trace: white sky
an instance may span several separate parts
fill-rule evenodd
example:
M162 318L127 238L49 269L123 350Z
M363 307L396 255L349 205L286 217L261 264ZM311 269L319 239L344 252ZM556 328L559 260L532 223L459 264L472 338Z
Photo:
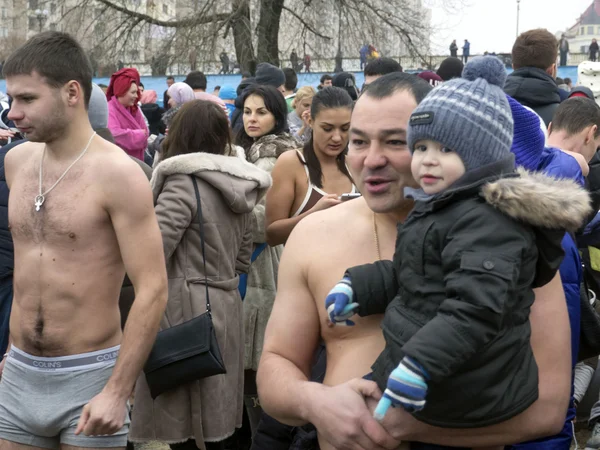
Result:
M516 36L517 0L424 0L424 4L432 8L432 25L434 32L431 38L432 52L445 55L452 40L456 39L460 50L466 38L471 42L471 54L479 54L485 51L500 53L510 53ZM572 26L593 0L521 0L519 28L520 32L536 28L546 28L553 34L557 31L566 29ZM449 4L456 6L450 10Z

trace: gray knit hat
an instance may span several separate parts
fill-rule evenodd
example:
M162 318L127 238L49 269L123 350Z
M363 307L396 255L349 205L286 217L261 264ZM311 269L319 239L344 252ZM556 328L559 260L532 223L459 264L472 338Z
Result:
M408 145L412 153L416 141L427 139L434 140L455 151L462 158L466 172L501 160L510 156L513 137L513 117L503 88L506 77L505 67L498 58L491 56L473 58L464 68L463 78L450 80L432 90L420 104L411 116L408 131Z
M108 127L108 105L106 96L102 90L97 84L93 83L92 86L92 91L88 109L88 117L93 130L103 129Z

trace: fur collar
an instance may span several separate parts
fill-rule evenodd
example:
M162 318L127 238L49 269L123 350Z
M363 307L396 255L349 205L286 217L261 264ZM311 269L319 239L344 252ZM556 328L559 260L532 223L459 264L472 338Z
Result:
M247 160L252 163L256 163L257 160L261 158L277 158L285 151L302 147L302 144L293 136L287 133L283 133L279 135L270 134L264 136L255 141L251 148L247 151Z
M482 195L488 203L507 215L517 220L539 227L550 229L564 229L568 231L576 231L581 227L591 212L591 201L588 192L575 181L568 179L557 179L538 172L529 172L522 168L516 169L520 177L512 177L502 178L484 185L482 189Z
M200 178L204 178L225 194L229 195L232 188L238 185L243 185L245 191L252 190L258 190L259 201L271 185L271 177L267 172L235 156L225 156L199 152L175 156L159 163L154 170L151 182L151 186L156 200L168 176L178 174L195 175ZM210 174L222 174L224 177L215 177ZM223 179L223 183L218 182Z

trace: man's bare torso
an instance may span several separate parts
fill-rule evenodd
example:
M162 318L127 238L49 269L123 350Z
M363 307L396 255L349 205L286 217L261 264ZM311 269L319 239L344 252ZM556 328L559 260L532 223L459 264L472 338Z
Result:
M121 336L118 301L124 270L117 240L109 215L104 206L105 200L102 183L107 179L97 174L110 165L110 161L125 155L116 154L119 150L96 137L88 152L47 196L39 213L34 209L34 198L39 192L39 167L44 144L25 143L10 151L10 173L6 174L10 185L9 210L9 223L15 248L14 297L10 326L12 343L23 351L40 356L58 356L88 352L118 345ZM43 185L45 191L59 178L70 162L49 162L47 154L44 164Z
M308 286L315 301L319 315L322 337L327 347L327 368L325 384L332 385L340 384L354 378L362 377L371 371L370 367L383 350L385 343L380 326L382 315L353 319L356 323L355 327L328 326L327 315L324 306L324 301L329 291L343 276L347 268L376 261L377 255L373 223L373 213L367 206L363 199L357 199L331 208L321 214L323 221L315 229L313 235L317 243L314 248L320 248L326 253L318 257L311 253L308 271ZM392 259L397 228L388 225L386 221L378 220L377 228L382 259Z

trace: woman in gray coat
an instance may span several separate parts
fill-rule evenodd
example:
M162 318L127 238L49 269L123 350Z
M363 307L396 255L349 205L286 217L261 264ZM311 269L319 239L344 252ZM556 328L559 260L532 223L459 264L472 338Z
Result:
M165 393L152 400L144 374L139 377L136 388L130 440L134 442L161 441L176 449L223 449L222 441L231 436L242 423L244 343L242 303L238 289L239 275L248 271L252 249L252 211L265 194L271 183L269 174L233 155L228 120L223 110L211 102L193 101L185 104L175 116L163 146L163 158L156 168L151 182L156 210L164 245L169 283L169 298L161 329L175 326L206 312L205 275L207 279L214 326L227 373L198 380ZM204 273L199 226L197 222L197 205L192 177L197 181L201 200L206 244L206 273ZM192 311L190 318L186 311Z

